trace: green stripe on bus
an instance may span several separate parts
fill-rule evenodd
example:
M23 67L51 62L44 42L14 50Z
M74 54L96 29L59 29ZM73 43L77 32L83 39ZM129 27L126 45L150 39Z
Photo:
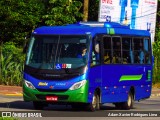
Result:
M125 75L121 76L120 80L118 81L131 81L134 80L132 81L137 80L141 80L142 76L142 74L140 75Z

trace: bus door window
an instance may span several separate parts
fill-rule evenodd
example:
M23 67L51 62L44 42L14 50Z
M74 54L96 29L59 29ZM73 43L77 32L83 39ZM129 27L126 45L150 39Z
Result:
M143 42L144 43L142 38L135 38L133 39L134 47L134 63L138 63L143 64L144 62L144 51L145 53L144 48Z
M122 63L121 50L121 42L120 37L114 37L112 38L113 46L113 63Z
M132 46L131 42L132 44L131 38L127 37L123 37L122 40L122 46L123 60L123 64L128 64L133 63L133 53Z
M108 64L112 63L112 56L111 52L112 54L111 49L112 51L111 42L111 37L104 37L103 40L103 44L104 54L103 58L104 60L104 64Z
M92 53L91 57L92 55L91 60L92 58L92 64L90 65L94 66L92 65L96 65L100 64L100 41L96 40L95 40L93 44Z

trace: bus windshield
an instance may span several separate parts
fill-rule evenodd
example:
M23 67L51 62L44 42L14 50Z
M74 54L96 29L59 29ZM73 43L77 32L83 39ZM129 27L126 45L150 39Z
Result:
M86 65L88 60L89 41L86 35L43 35L33 35L31 38L27 55L26 64L27 65L34 68L43 69L51 69L76 68L81 67Z

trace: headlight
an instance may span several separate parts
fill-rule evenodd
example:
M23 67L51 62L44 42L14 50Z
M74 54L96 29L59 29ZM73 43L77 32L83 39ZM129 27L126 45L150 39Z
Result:
M26 80L24 80L25 85L29 88L31 89L35 89L35 88L32 83Z
M86 80L82 80L82 81L76 83L72 85L69 89L70 90L75 90L80 88L84 85L86 84L84 83L88 82Z

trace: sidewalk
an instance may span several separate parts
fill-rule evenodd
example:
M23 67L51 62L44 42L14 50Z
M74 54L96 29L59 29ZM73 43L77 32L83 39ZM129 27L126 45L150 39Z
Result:
M152 88L152 92L151 97L156 97L160 96L160 88Z
M22 91L22 87L16 86L8 86L0 85L0 95L11 96L23 96ZM156 97L160 96L160 88L154 88L152 89L152 93L151 97Z

